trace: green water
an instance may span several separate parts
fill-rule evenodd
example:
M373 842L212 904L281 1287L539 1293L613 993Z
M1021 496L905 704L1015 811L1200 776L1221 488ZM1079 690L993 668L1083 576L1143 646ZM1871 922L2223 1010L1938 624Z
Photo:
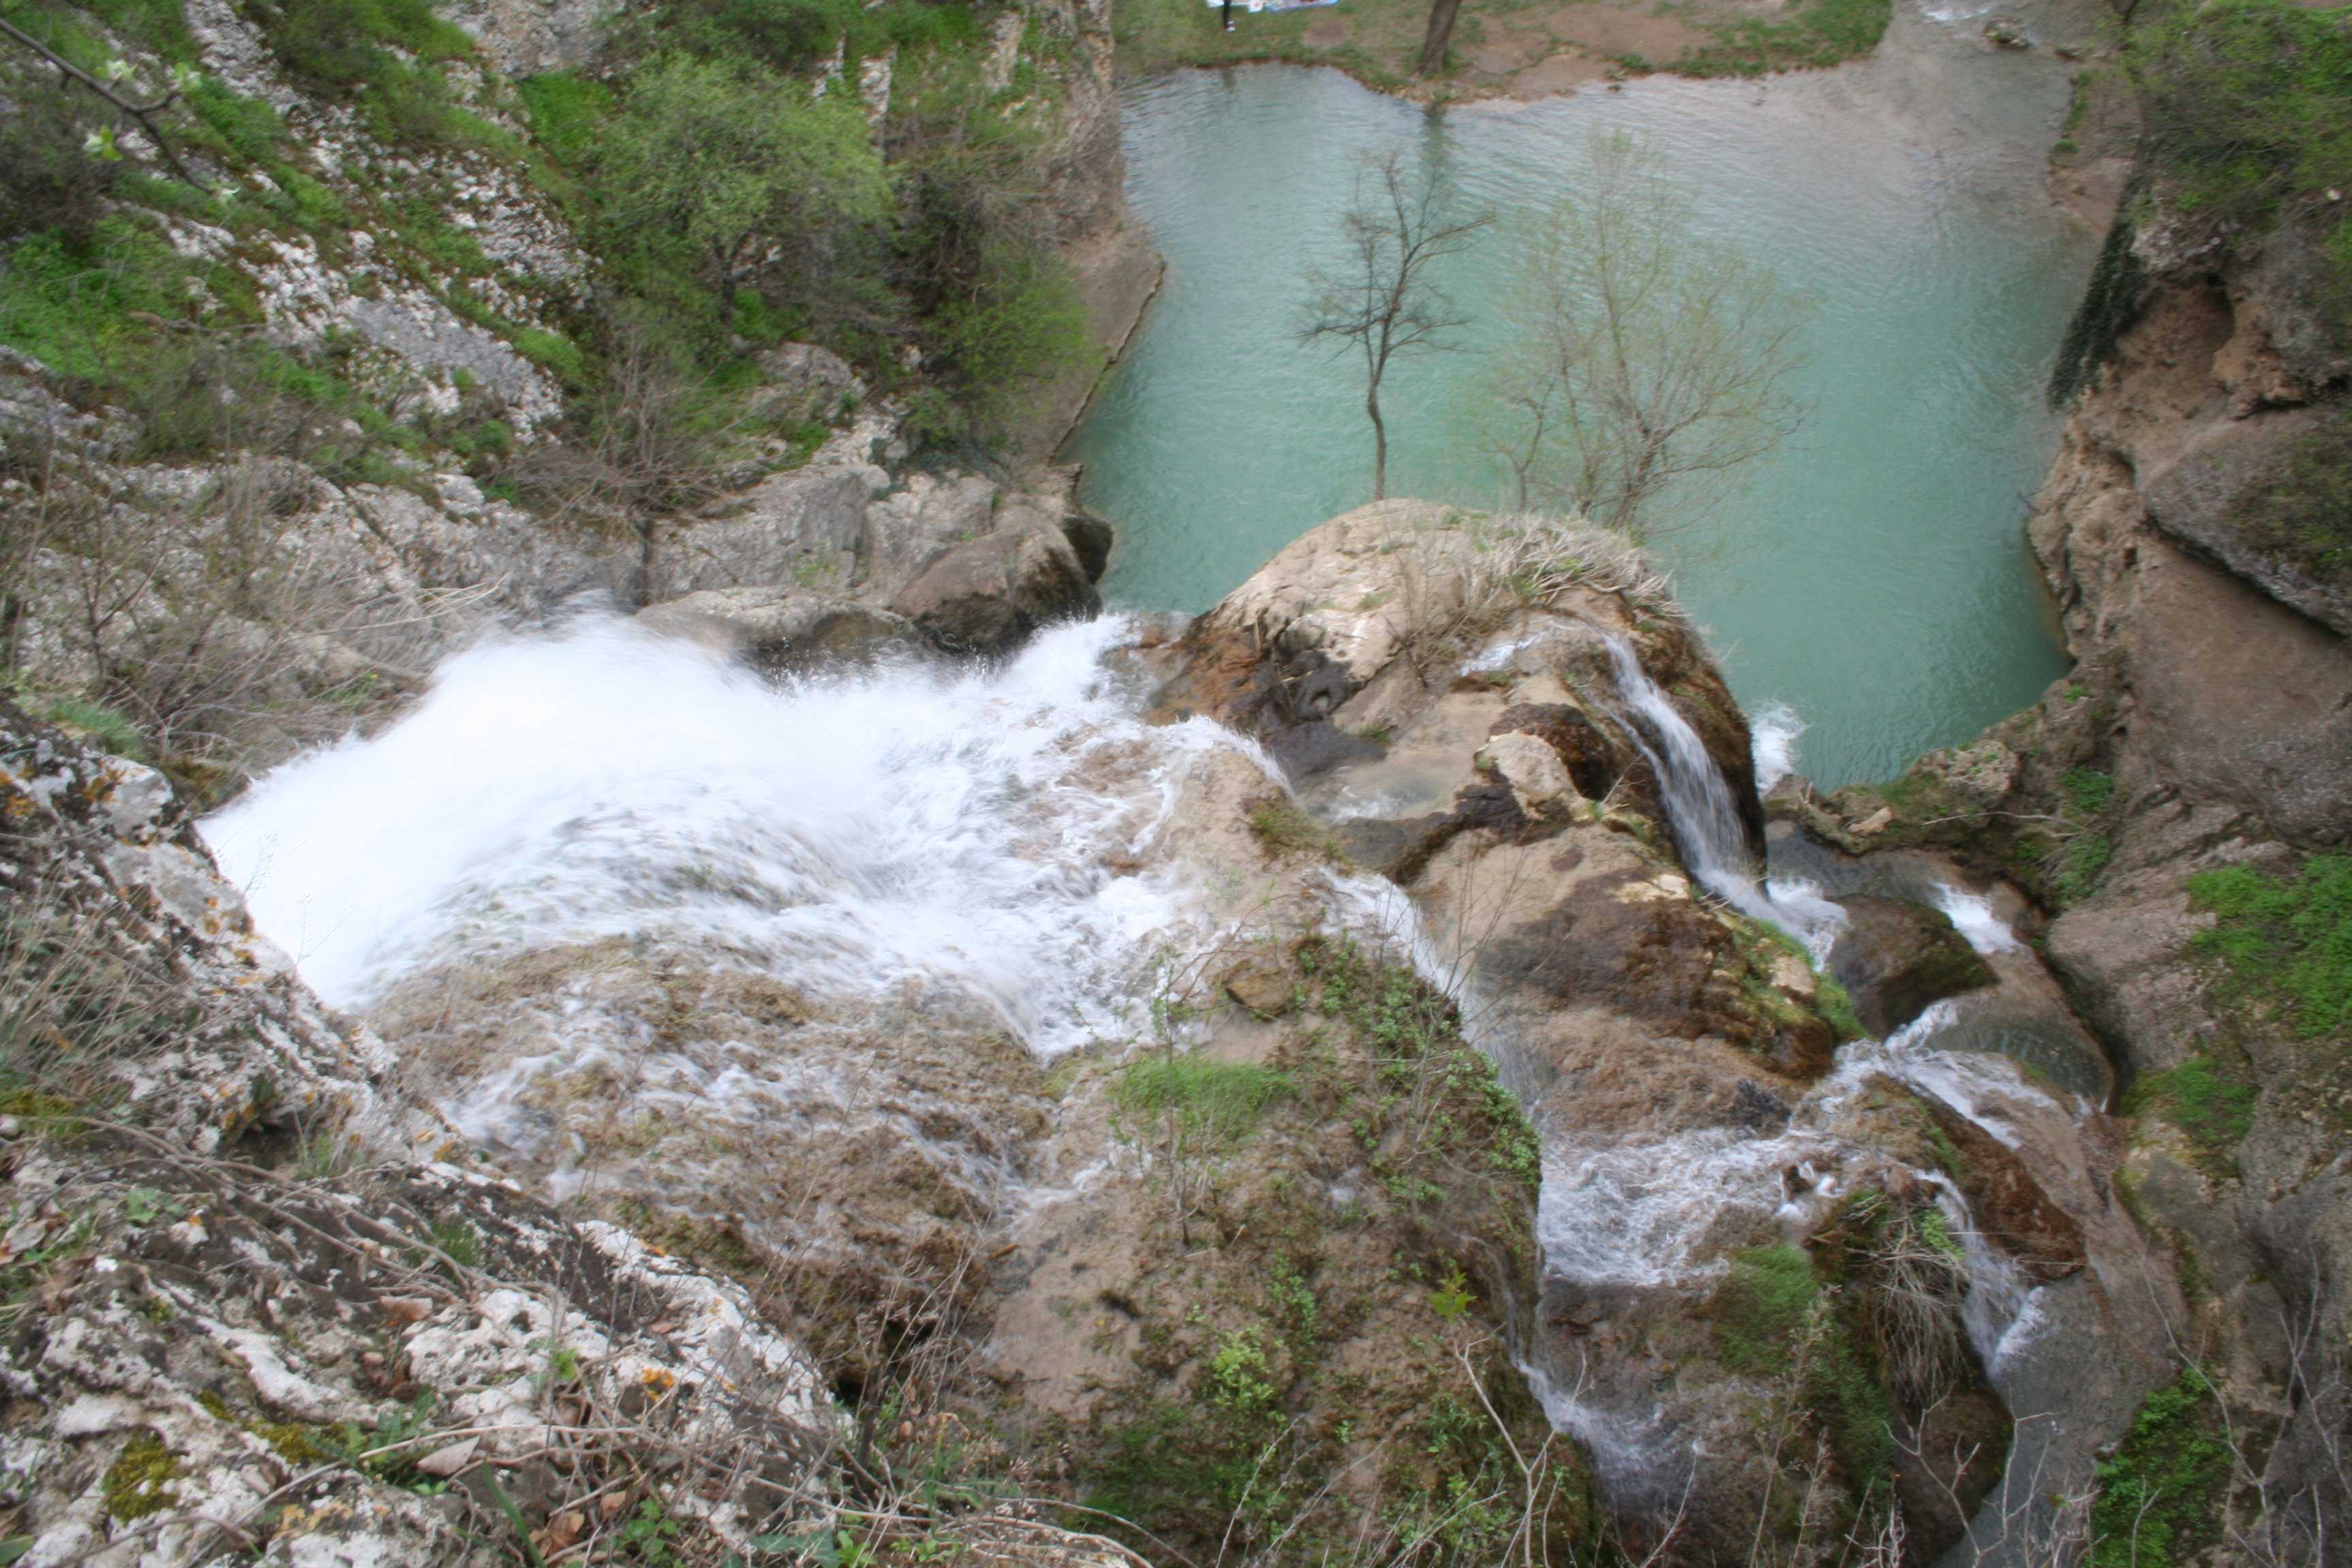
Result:
M1087 467L1085 497L1120 530L1106 594L1128 607L1204 609L1315 522L1370 500L1370 442L1351 364L1294 340L1307 266L1328 254L1359 153L1404 142L1444 163L1474 202L1506 215L1546 205L1583 164L1594 132L1627 127L1647 136L1698 204L1701 225L1767 265L1813 304L1803 388L1814 405L1806 428L1714 511L1715 530L1660 546L1685 601L1706 626L1749 710L1785 702L1807 723L1799 763L1822 784L1883 777L2031 702L2063 666L2020 522L2057 435L2039 393L2098 238L2047 203L2040 170L2068 102L2064 69L2048 57L1987 50L1970 17L1946 24L1903 8L1878 58L1838 71L1744 83L1653 79L1544 102L1428 114L1328 71L1276 67L1172 74L1129 89L1125 119L1130 195L1171 270L1143 330L1072 445ZM1391 493L1496 506L1501 476L1460 434L1490 318L1465 331L1468 351L1401 365L1391 373ZM1444 279L1473 316L1503 288L1513 265L1506 226Z

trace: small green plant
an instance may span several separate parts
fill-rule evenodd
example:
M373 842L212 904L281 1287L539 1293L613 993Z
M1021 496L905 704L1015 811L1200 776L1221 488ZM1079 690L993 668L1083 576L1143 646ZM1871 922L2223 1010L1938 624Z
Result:
M126 1219L134 1226L144 1226L167 1216L175 1218L185 1212L183 1205L153 1188L133 1186L124 1194L123 1210Z
M158 1433L142 1431L134 1435L117 1456L101 1479L101 1492L108 1515L118 1521L128 1521L157 1513L176 1500L176 1479L181 1474L179 1460Z
M2129 1114L2158 1114L2185 1133L2208 1170L2225 1174L2234 1168L2234 1150L2250 1130L2258 1091L2237 1073L2225 1070L2213 1058L2198 1056L2168 1070L2144 1075L2135 1081L2125 1099L2125 1109Z
M84 735L108 752L139 761L150 761L152 753L143 735L132 721L112 709L78 698L68 696L37 700L31 706L35 717Z
M1275 795L1262 800L1249 807L1246 820L1254 837L1272 854L1293 854L1334 860L1346 858L1336 836L1286 795Z
M1433 1311L1444 1321L1454 1321L1465 1316L1474 1303L1475 1298L1465 1274L1457 1265L1450 1268L1443 1283L1429 1294L1429 1301Z
M1718 1352L1725 1363L1735 1371L1768 1374L1785 1368L1787 1347L1802 1328L1821 1289L1811 1258L1801 1248L1787 1243L1737 1253L1712 1304Z
M625 1559L646 1568L671 1568L679 1560L675 1543L681 1531L659 1500L649 1496L641 1500L636 1510L623 1525L617 1536L619 1549ZM845 1568L858 1560L843 1555L834 1559ZM845 1542L848 1539L846 1531L841 1533Z
M1111 1087L1115 1104L1139 1119L1173 1115L1192 1128L1229 1142L1249 1134L1270 1108L1295 1094L1290 1076L1277 1069L1171 1051L1130 1064L1120 1072Z
M2184 1568L2221 1539L2234 1461L2221 1431L2210 1385L2200 1370L2190 1366L2147 1397L2115 1453L2097 1465L2098 1498L2092 1515L2092 1568Z
M471 1268L480 1267L483 1255L480 1234L473 1225L460 1217L451 1216L433 1221L429 1232L433 1243L445 1257L461 1268Z
M2352 855L2334 853L2310 856L2294 871L2274 875L2242 866L2197 874L2188 880L2193 907L2214 915L2214 928L2197 938L2198 946L2224 963L2239 1002L2278 1017L2302 1038L2333 1037L2352 1029Z
M1224 1334L1210 1358L1206 1376L1207 1395L1213 1405L1240 1416L1257 1416L1271 1410L1281 1394L1272 1381L1272 1367L1255 1328L1242 1328Z
M2070 770L2063 776L2062 784L2071 808L2086 817L2105 812L2111 801L2115 787L2115 780L2111 775L2094 770L2077 767Z

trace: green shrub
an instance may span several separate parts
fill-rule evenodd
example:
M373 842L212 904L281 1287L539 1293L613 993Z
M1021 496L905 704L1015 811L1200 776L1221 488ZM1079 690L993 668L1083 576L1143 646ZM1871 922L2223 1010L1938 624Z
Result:
M1190 1053L1170 1052L1133 1063L1121 1071L1111 1088L1115 1103L1133 1116L1157 1116L1172 1112L1192 1125L1229 1142L1245 1136L1273 1105L1291 1097L1295 1089L1287 1074L1251 1064L1223 1061Z
M526 79L518 85L533 137L558 158L571 163L593 162L598 135L614 111L615 100L612 89L601 82L572 73L547 73Z
M2092 1519L2094 1568L2183 1568L2221 1540L2234 1461L2221 1432L2209 1383L2192 1367L2148 1396L2114 1454L2097 1464L2098 1494Z
M579 382L585 374L585 362L578 345L559 333L535 329L525 329L514 332L511 337L512 346L526 359L570 382Z
M2233 1150L2250 1130L2257 1092L2252 1086L2208 1058L2199 1056L2166 1071L2145 1075L2137 1079L2126 1096L2125 1110L2131 1114L2158 1113L2186 1133L2209 1167L2223 1173L2231 1167Z
M2128 41L2125 59L2142 89L2147 113L2147 146L2183 211L2217 219L2244 221L2268 218L2282 201L2352 183L2352 18L2340 9L2307 9L2279 0L2217 0L2211 4L2179 6L2139 27Z
M148 762L152 756L146 738L133 721L115 710L80 699L68 696L34 700L27 705L36 718L86 735L108 753Z
M639 25L641 33L660 47L725 59L754 59L788 71L798 71L826 58L838 45L852 63L895 47L910 54L971 45L984 36L974 7L961 0L670 0Z
M988 245L977 284L966 297L950 301L936 314L932 326L935 368L950 377L983 423L1003 418L1020 406L1034 385L1095 356L1085 308L1069 270L1051 250L1001 236Z
M622 114L610 124L595 153L593 199L596 228L607 245L656 258L698 275L720 299L721 327L731 327L738 291L764 278L798 279L820 269L846 230L884 222L889 215L890 185L856 102L746 63L728 64L677 55L658 60L633 79Z
M2352 1027L2352 854L2311 855L2295 871L2276 877L2242 866L2196 874L2188 881L2193 907L2215 915L2215 927L2197 938L2198 947L2220 957L2231 973L2241 998L2284 1019L2297 1035L2306 1038L2339 1035Z
M276 110L265 101L238 94L208 77L188 95L188 102L200 122L215 134L216 149L230 152L249 163L260 163L275 153L284 126Z
M0 242L43 229L58 231L68 244L87 244L102 217L123 165L89 151L85 142L92 123L85 112L97 105L95 98L43 77L13 79L0 103Z
M2352 16L2341 7L2307 9L2285 0L2219 0L2212 4L2177 6L2136 29L2124 56L2142 94L2147 153L2173 207L2204 235L2264 231L2284 218L2315 226L2332 275L2325 289L2340 336L2352 299L2352 217L2326 194L2352 184Z

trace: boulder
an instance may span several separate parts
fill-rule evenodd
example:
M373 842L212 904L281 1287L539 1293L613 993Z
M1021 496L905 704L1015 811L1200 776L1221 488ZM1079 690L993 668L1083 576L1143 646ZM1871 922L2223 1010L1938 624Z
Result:
M1086 618L1099 612L1101 602L1059 524L1034 503L1004 508L1001 527L979 538L953 546L931 563L892 603L891 610L915 623L934 644L951 653L994 655L1008 652L1041 626L1056 621Z
M2218 424L2200 436L2177 461L2157 471L2142 487L2148 515L2157 527L2195 553L2216 562L2275 599L2344 635L2352 635L2352 582L2322 577L2248 531L2244 522L2246 504L2284 478L2299 445L2326 435L2331 416L2319 410L2300 409Z
M995 513L1003 493L994 482L976 475L938 476L918 473L909 475L903 486L871 504L866 515L861 550L861 584L867 593L887 600L900 594L949 550L993 531L997 525Z
M869 493L862 472L852 470L801 470L777 472L757 483L730 515L671 525L657 537L652 553L651 596L662 600L703 590L775 585L808 581L823 573L844 576L864 534Z
M831 351L814 344L789 342L759 353L753 359L765 383L751 405L757 415L779 421L833 420L852 398L862 401L866 388L848 363Z
M1905 900L1857 893L1839 900L1849 915L1830 956L1830 968L1852 996L1858 1017L1866 1028L1882 1037L1909 1023L1937 1000L1993 984L1995 976L1941 911Z
M656 629L698 640L763 669L797 670L821 664L868 662L889 655L928 651L928 645L913 623L889 610L837 595L772 587L703 590L641 610L638 621Z

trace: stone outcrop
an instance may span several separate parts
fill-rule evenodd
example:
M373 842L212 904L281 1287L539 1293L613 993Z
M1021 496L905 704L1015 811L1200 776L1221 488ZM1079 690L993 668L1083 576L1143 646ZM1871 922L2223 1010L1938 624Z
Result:
M1752 797L1743 724L1696 635L1622 562L1528 598L1478 571L1501 542L1493 519L1398 500L1362 510L1310 532L1201 619L1169 651L1160 712L1213 714L1251 732L1286 765L1297 805L1274 800L1253 821L1266 839L1377 867L1410 893L1435 960L1467 976L1486 1043L1545 1131L1541 1306L1521 1338L1556 1426L1586 1444L1617 1531L1691 1561L1747 1561L1760 1517L1776 1542L1803 1536L1799 1500L1850 1522L1894 1488L1923 1561L1962 1533L1979 1505L2009 1484L2022 1507L2039 1472L2086 1478L2096 1441L2073 1428L2124 1419L2154 1370L2131 1359L2079 1378L2065 1401L2069 1436L2021 1431L2019 1479L2004 1481L2013 1393L2059 1407L2024 1366L2005 1369L1998 1394L1958 1340L1939 1373L1906 1371L1871 1337L1887 1257L1948 1192L1965 1199L1990 1254L2042 1286L2037 1309L2067 1326L2027 1361L2054 1367L2105 1321L2151 1328L2139 1236L2106 1191L2100 1121L2000 1058L2031 1011L2064 1013L2029 956L2001 958L2003 1024L1908 1056L1859 1056L1822 1013L1832 983L1779 939L1703 898L1684 868L1609 651L1621 639L1706 741L1738 794ZM1927 910L1906 963L1853 970L1907 1018L1936 995L1995 978L1940 915ZM1856 1427L1823 1395L1819 1364L1846 1365L1882 1403ZM1935 1290L1956 1314L1974 1284L1956 1269ZM1617 562L1601 540L1578 558ZM1242 998L1266 1011L1258 976Z
M0 1378L11 1395L10 1550L24 1563L159 1563L250 1553L276 1562L501 1562L527 1517L542 1548L612 1537L634 1517L735 1543L808 1480L839 1428L829 1394L806 1354L761 1318L742 1287L657 1255L622 1228L570 1220L472 1163L446 1121L410 1093L379 1038L319 1005L215 872L172 786L142 764L95 753L0 703L0 831L9 920L0 952L12 1081L0 1134L8 1226L0 1259L16 1305L0 1334Z
M1915 901L1859 893L1839 900L1847 916L1829 956L1829 966L1849 991L1859 1020L1871 1033L1884 1037L1916 1019L1933 1002L1993 984L1994 973L1957 932L1948 918Z
M2240 1445L2234 1474L2213 1478L2199 1509L2228 1516L2248 1552L2288 1561L2352 1523L2352 1489L2320 1453L2341 1439L2347 1374L2332 1350L2352 1319L2352 1196L2342 1044L2232 971L2214 944L2218 917L2198 889L2216 872L2290 887L2352 833L2352 670L2342 582L2263 521L2268 498L2299 448L2341 425L2348 365L2305 225L2192 249L2173 244L2160 201L2130 243L2138 261L2112 353L2071 407L2060 450L2030 518L2031 539L2060 605L2073 668L2033 708L1881 791L1848 791L1819 814L1833 835L1884 818L1871 843L1939 846L2032 890L2050 913L2041 951L2115 1063L2122 1085L2111 1178L2157 1248L2178 1268L2186 1300L2168 1312L2171 1373L2213 1380ZM2063 1234L2030 1224L2054 1261L2070 1255ZM2188 1419L2213 1431L2223 1416L2209 1398Z

